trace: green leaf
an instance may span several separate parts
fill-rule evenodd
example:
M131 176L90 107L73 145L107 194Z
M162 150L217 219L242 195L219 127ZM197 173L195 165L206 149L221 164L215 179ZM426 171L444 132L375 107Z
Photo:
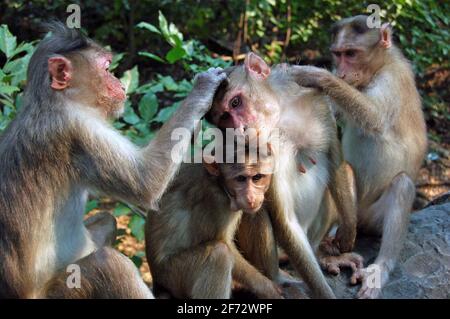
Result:
M118 203L114 209L113 214L113 215L117 217L125 215L127 215L132 212L131 211L129 207L121 203Z
M172 64L185 57L187 54L183 47L179 46L175 46L167 53L165 57L168 62Z
M165 76L159 78L160 81L168 91L176 91L178 90L178 86L176 82L175 82L171 76Z
M9 101L6 99L0 99L0 104L4 104L2 105L7 106L10 108L14 108L14 104Z
M119 63L123 58L125 54L126 53L117 53L119 54L114 54L110 65L109 69L111 72L115 70L119 64Z
M123 128L126 124L123 124L125 123L119 121L115 121L113 124L114 128L119 129Z
M6 85L2 85L1 87L0 85L0 93L6 94L9 95L15 92L20 91L20 89L18 87Z
M158 101L156 95L152 92L147 92L141 99L138 106L140 114L142 118L145 122L149 122L153 117L156 113L158 109Z
M156 34L161 34L160 30L159 30L153 25L149 23L145 22L141 22L137 24L137 27L142 29L146 29L150 31L151 32L158 33Z
M126 108L123 118L125 122L131 125L134 125L140 122L140 119L133 109L132 107L127 107L129 108Z
M158 56L154 54L147 52L140 51L139 53L138 51L138 55L147 57L155 60L162 63L166 63L167 62Z
M16 37L11 34L8 28L9 27L5 25L1 25L0 28L0 49L6 56L8 58L12 57L17 44L16 39Z
M158 114L153 120L159 122L165 123L172 115L177 109L178 108L180 103L176 103L171 106L161 109Z
M85 209L85 213L87 213L98 207L99 201L97 200L93 200L89 201L86 205Z
M154 85L149 89L154 93L163 92L164 90L164 85L162 83L158 83Z
M130 219L130 221L128 225L130 229L133 236L139 241L140 241L144 240L145 236L144 228L145 222L145 221L141 216L135 215Z
M27 43L23 42L18 46L17 47L12 54L12 56L14 56L22 52L25 52L32 53L34 49L33 45L31 43Z
M15 102L15 106L18 111L21 107L23 102L23 92L19 93L16 97Z
M164 36L164 37L168 38L169 36L168 24L166 19L162 13L163 12L159 11L159 16L158 18L159 22L159 26L161 31Z
M142 257L136 256L137 255L130 257L131 261L134 263L137 268L140 268L143 262L143 261Z
M127 95L128 94L130 94L134 92L138 86L139 82L139 74L137 66L136 66L129 70L125 71L123 77L120 79L123 85L125 86Z

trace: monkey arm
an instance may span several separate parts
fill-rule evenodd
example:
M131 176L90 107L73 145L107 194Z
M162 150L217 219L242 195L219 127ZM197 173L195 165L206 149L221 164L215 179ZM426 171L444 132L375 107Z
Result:
M269 209L274 229L274 233L277 241L288 255L295 268L300 274L305 282L306 282L317 298L325 298L334 299L335 295L326 281L310 245L306 235L297 220L288 221L288 212L282 209L280 210ZM295 216L293 211L291 216Z
M232 273L234 278L239 282L243 284L247 287L259 297L263 298L274 299L281 298L280 293L273 282L266 277L262 274L252 265L243 257L234 245L230 245L230 249L235 259Z
M388 76L382 75L377 81L376 90L367 89L366 93L361 92L344 81L338 78L327 70L311 66L292 66L289 70L290 75L300 86L313 87L323 90L339 107L347 116L351 120L359 127L363 128L365 132L375 134L382 133L386 127L390 122L388 121L391 117L393 110L389 107L394 101L390 101L390 96L386 93L393 89L388 87L392 82Z
M144 151L144 158L149 160L147 170L150 172L157 171L161 173L148 180L149 187L152 191L153 201L158 201L166 189L168 184L177 172L180 163L174 163L173 153L175 148L183 151L183 157L191 141L191 136L194 129L200 125L199 121L210 108L216 91L222 81L226 79L226 75L221 68L212 68L205 72L198 74L195 79L194 87L188 97L183 101L181 106L170 119L160 130L156 136ZM190 133L182 137L181 141L175 140L173 134L180 130Z
M334 100L338 106L347 116L350 119L366 132L374 134L382 133L388 123L386 121L387 117L385 113L385 103L389 103L387 101L383 101L383 97L377 98L372 98L366 95L337 77L329 73L329 76L323 78L320 85L324 92Z
M134 204L148 208L154 208L179 168L180 162L175 162L172 157L172 152L175 147L185 152L189 146L194 127L211 106L216 89L227 76L220 69L216 67L198 75L193 90L170 119L160 130L155 138L144 149L139 150L130 142L112 129L105 127L88 128L81 118L74 129L81 133L84 137L78 139L81 155L75 161L89 184L103 192ZM184 134L180 142L171 136L176 129L181 129ZM93 124L98 127L98 122Z

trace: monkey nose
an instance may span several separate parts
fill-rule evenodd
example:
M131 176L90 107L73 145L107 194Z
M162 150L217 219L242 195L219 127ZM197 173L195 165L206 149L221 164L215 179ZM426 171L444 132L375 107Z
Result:
M249 207L253 209L257 206L256 203L255 199L253 198L249 198L247 199L248 205Z
M344 79L345 78L345 74L339 74L339 76L338 74L339 78Z

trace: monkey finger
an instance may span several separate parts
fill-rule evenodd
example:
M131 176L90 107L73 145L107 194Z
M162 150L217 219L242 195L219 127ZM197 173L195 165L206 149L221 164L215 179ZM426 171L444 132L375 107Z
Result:
M339 275L340 273L340 268L338 263L328 263L326 266L326 268L327 272L333 275Z
M362 270L360 269L353 273L350 279L350 283L353 285L355 285L363 281L364 277L364 274Z

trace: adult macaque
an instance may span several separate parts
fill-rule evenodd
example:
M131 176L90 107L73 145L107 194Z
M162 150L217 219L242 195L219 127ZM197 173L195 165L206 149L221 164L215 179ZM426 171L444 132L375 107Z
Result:
M233 278L261 298L280 298L280 294L274 283L263 275L243 258L234 245L234 236L242 214L257 214L263 205L265 194L270 185L273 168L273 157L261 151L256 162L250 162L248 156L252 149L248 149L242 154L235 154L235 158L224 164L209 160L203 164L187 164L182 167L177 177L161 200L160 211L149 216L146 226L146 252L154 284L167 290L176 298L230 298Z
M362 287L358 294L359 298L375 298L380 295L382 286L387 282L390 272L394 267L403 243L415 194L414 180L417 175L427 147L426 129L419 96L410 64L392 42L392 31L389 24L383 24L380 29L367 27L367 16L357 16L341 20L333 28L331 49L335 66L335 75L325 70L308 66L293 67L291 71L297 82L301 85L318 88L328 95L345 117L346 124L343 136L343 147L345 159L350 163L355 172L358 219L358 227L361 231L374 233L382 236L380 252L372 266L377 266L369 271L362 269L352 280L362 280ZM367 278L368 273L377 270L381 273L381 287L370 287Z
M356 214L354 200L348 190L351 186L346 165L342 162L335 121L323 96L315 90L300 87L289 77L287 65L281 65L272 69L257 55L251 53L246 56L244 65L227 70L229 80L228 85L224 90L219 90L208 117L210 121L222 128L235 128L244 133L250 128L254 129L259 137L278 128L280 132L280 139L272 142L279 143L279 152L274 155L278 168L274 175L269 199L270 209L270 218L261 216L258 221L245 221L238 237L240 246L245 256L265 274L273 279L278 279L278 261L275 242L271 230L271 226L279 243L289 256L295 267L310 287L320 285L320 289L312 289L321 297L329 297L333 296L309 246L308 237L316 252L321 241L335 224L339 223L334 251L347 252L352 250L356 233ZM351 254L343 254L333 261L334 266L350 265L357 269L361 262L358 256ZM314 267L307 267L302 261L301 254L307 254L314 263ZM247 227L260 227L257 231L249 231Z
M0 147L0 298L29 298L46 296L43 287L59 271L65 271L67 265L80 261L82 269L96 269L97 273L105 273L111 280L104 296L120 298L139 296L152 297L151 293L124 257L113 249L103 248L90 257L99 247L83 223L84 208L89 190L95 190L122 200L147 208L155 205L179 167L170 158L171 147L179 141L171 141L171 131L175 128L182 127L193 130L195 120L200 119L210 107L215 89L226 76L218 70L211 70L199 76L192 92L173 116L162 128L150 144L140 150L110 126L107 119L121 114L126 96L121 83L108 70L112 55L76 31L67 28L61 24L55 24L51 26L52 35L41 41L30 61L28 72L28 83L25 93L23 106L15 119L1 136ZM129 273L116 274L111 272L115 270ZM121 277L128 279L125 283L120 281Z

